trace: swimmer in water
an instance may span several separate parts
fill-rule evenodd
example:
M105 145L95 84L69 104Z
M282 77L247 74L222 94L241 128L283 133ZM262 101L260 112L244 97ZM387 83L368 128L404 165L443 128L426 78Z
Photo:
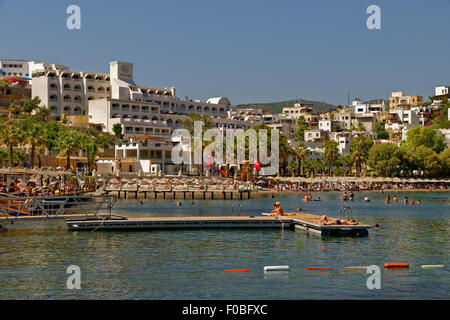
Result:
M181 206L183 204L181 202L177 202L177 206Z
M420 200L416 200L416 204L421 204L421 201Z
M407 195L404 199L404 203L407 204L408 203L408 199Z
M397 203L398 200L395 194L393 197L393 202L396 203Z
M389 204L390 202L390 196L388 196L390 195L386 196L385 201L386 204Z
M301 206L299 206L295 209L298 211L301 211L301 209L302 211Z
M143 205L143 201L141 199L140 201L140 205Z
M346 191L343 196L343 200L346 201L348 200L348 196Z
M364 199L365 202L369 202L370 200L371 199L367 196L365 196Z

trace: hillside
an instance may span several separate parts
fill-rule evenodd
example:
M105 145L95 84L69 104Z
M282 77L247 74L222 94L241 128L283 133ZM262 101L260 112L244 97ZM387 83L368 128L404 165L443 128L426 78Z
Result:
M282 113L282 108L287 107L293 107L295 103L313 103L313 112L316 113L329 112L327 111L336 110L337 106L323 102L298 99L300 100L292 100L276 102L266 103L259 103L243 104L235 106L238 108L250 108L268 110L273 113Z

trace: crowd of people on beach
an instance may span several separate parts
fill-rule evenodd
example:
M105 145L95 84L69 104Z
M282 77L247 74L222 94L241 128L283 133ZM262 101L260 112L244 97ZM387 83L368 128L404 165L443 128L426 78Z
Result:
M279 192L286 191L301 191L306 192L310 191L317 192L340 191L348 191L361 192L368 191L391 190L441 190L450 190L450 186L441 183L437 184L396 183L385 183L381 184L379 183L374 184L366 183L359 184L355 183L322 183L290 183L268 184L267 188L275 189Z
M20 197L47 196L76 194L84 192L90 192L95 190L95 187L85 186L77 184L72 184L68 183L66 184L61 180L57 180L52 182L50 179L42 182L42 186L33 181L23 182L18 178L16 178L10 182L0 181L0 195L10 195Z

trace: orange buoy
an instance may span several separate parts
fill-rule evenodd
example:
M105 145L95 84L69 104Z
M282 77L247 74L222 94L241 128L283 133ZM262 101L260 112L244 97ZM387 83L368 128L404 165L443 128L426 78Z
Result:
M307 270L329 270L332 268L330 267L307 267Z
M380 230L380 228L378 227L374 227L374 230Z
M250 269L227 269L229 270L225 270L225 272L250 272Z
M409 264L407 263L387 263L383 266L386 268L409 268Z

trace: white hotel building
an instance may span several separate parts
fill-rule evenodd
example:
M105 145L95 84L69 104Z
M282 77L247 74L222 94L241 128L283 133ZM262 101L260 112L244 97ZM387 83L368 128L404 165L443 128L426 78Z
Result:
M121 123L126 138L144 134L168 137L173 129L181 127L188 114L195 113L209 116L213 119L214 126L223 129L247 129L254 123L240 119L233 119L228 116L232 105L226 97L209 98L205 103L198 100L181 100L177 97L175 88L160 88L140 86L136 85L133 80L133 63L115 61L110 63L110 74L76 71L70 70L65 66L38 62L28 63L28 68L32 74L32 97L38 96L41 100L43 105L51 110L51 116L60 119L67 115L89 115L89 122L97 124L101 124L104 131L112 132L113 124Z
M188 114L195 113L211 117L215 127L238 129L245 129L252 124L245 121L230 119L228 115L231 105L230 101L224 97L212 98L203 103L198 100L183 101L176 97L176 88L159 88L140 86L136 85L133 80L133 63L115 61L110 63L110 80L111 96L88 100L90 122L103 125L104 131L113 132L112 128L117 122L122 125L126 137L130 137L142 135L169 136L172 130L181 127Z
M42 68L36 68L32 74L32 98L39 97L43 105L51 110L50 115L56 118L61 118L65 115L80 115L87 114L87 109L88 101L96 99L106 98L111 96L110 75L106 74L86 72L71 71L67 67L56 65L42 64Z

